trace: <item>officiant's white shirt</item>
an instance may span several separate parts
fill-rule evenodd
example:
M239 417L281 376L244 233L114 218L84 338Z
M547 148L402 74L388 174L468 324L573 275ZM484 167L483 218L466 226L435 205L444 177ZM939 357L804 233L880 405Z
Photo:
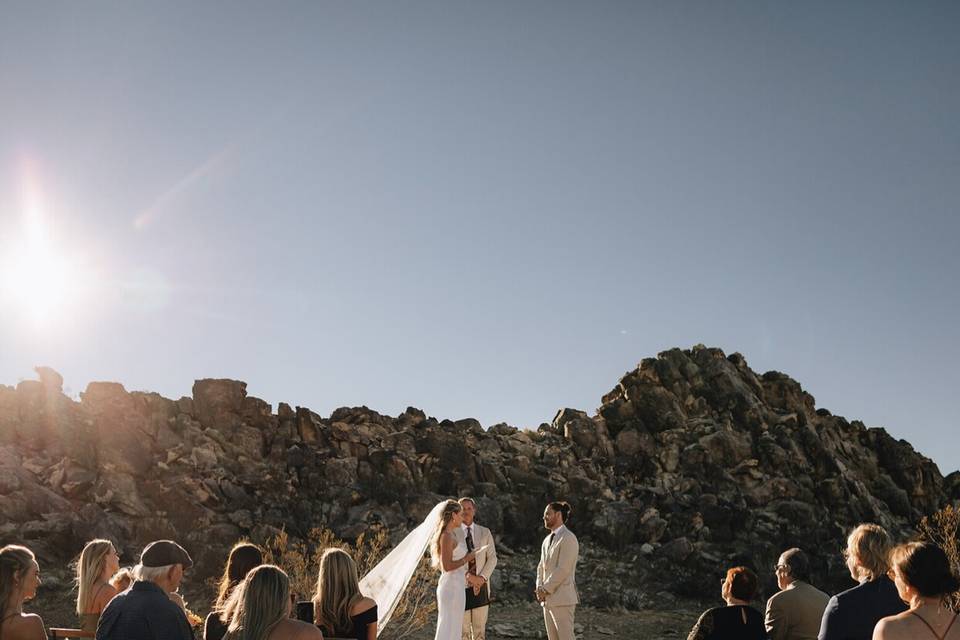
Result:
M493 535L489 529L475 522L468 528L472 529L472 534L474 548L478 549L484 545L488 545L486 549L478 552L476 556L476 573L486 579L489 586L491 576L498 562ZM459 531L461 539L465 541L468 527L462 523Z

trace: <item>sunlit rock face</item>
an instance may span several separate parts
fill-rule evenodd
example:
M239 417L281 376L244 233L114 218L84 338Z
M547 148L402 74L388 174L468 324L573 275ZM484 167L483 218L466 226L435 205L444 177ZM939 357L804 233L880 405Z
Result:
M478 520L494 529L503 550L501 596L527 597L542 529L539 516L548 500L563 499L574 505L570 528L579 534L584 551L579 575L594 577L580 579L584 601L605 605L643 606L656 592L715 596L717 575L732 564L748 564L764 575L786 547L800 546L813 555L817 578L826 589L847 586L839 552L848 528L861 521L877 522L906 537L921 517L960 497L960 474L943 477L935 465L903 441L817 408L813 397L783 373L753 373L742 356L699 346L663 352L622 377L594 414L566 407L534 432L502 424L485 429L475 419L438 420L413 407L393 418L364 407L336 409L328 418L281 402L275 414L270 404L247 394L246 383L230 380L197 380L191 398L167 399L153 393L129 392L115 382L92 382L77 403L62 394L63 379L49 367L38 368L39 380L0 389L0 542L27 543L45 561L63 566L91 537L113 537L131 558L149 540L167 536L181 541L193 554L201 578L218 572L230 544L242 536L261 542L281 529L296 537L322 526L348 537L383 526L398 540L442 497L472 495L479 505Z

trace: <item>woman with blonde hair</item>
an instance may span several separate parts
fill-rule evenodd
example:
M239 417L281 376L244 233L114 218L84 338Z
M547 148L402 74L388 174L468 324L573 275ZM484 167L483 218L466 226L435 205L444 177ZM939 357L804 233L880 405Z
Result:
M932 637L938 640L960 640L960 625L955 625L958 615L947 607L948 597L960 590L960 581L951 569L950 562L941 547L928 542L914 542L896 546L890 554L891 573L900 598L910 606L907 612L881 619L876 625L872 640L910 640L923 637Z
M217 597L212 608L205 621L203 636L204 640L221 640L226 632L228 619L223 618L224 608L231 593L243 580L249 571L262 564L263 560L262 550L258 546L248 542L240 542L235 544L229 553L219 585Z
M316 590L312 600L313 623L328 635L359 640L376 640L377 634L378 606L376 602L360 593L358 574L356 563L348 553L338 548L331 548L324 551L320 560Z
M460 640L465 606L466 572L468 564L475 556L476 551L468 551L465 541L457 538L455 534L461 523L461 505L455 500L448 500L438 515L430 546L433 567L440 569L441 573L437 588L438 619L435 640Z
M0 637L4 640L46 640L46 633L42 619L36 614L24 614L22 610L23 602L32 598L36 595L37 586L41 583L38 564L33 553L26 547L15 545L8 545L0 549Z
M224 608L225 615L229 621L225 640L323 640L323 635L317 627L291 618L290 582L287 574L278 567L271 565L260 565L249 572L241 583L232 591Z
M76 609L80 622L80 626L84 631L95 632L101 614L106 605L118 592L110 583L110 579L119 569L119 555L111 541L104 539L95 539L85 545L76 564L76 583L78 590Z

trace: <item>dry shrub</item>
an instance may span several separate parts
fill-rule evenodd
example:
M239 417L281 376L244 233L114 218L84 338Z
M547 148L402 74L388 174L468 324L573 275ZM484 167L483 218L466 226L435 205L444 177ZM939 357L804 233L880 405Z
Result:
M310 531L307 539L292 539L284 530L266 542L264 562L280 565L290 576L292 590L296 593L298 600L310 600L315 590L320 557L325 549L332 547L340 548L350 553L357 564L358 572L361 577L370 571L390 550L389 540L385 529L377 529L370 534L362 533L352 545L338 538L328 529L315 528ZM419 565L385 629L377 638L387 640L399 640L409 636L425 626L431 619L431 614L436 610L435 587L437 575L425 558Z
M950 562L955 575L960 576L960 540L958 536L960 532L960 508L948 505L931 516L923 518L919 526L919 531L921 540L935 543L944 550ZM960 591L951 595L949 599L950 608L954 611L960 611Z

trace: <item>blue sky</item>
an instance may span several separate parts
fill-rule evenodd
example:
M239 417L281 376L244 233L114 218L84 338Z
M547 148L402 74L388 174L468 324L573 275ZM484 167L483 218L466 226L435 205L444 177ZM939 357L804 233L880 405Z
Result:
M251 394L327 412L338 406L363 404L392 415L413 404L436 416L534 427L565 405L592 411L623 373L665 348L703 343L742 352L755 370L779 369L798 379L822 407L906 438L948 472L960 466L954 398L958 384L960 233L960 5L951 2L507 3L61 3L7 2L0 21L0 286L0 383L15 384L40 363L59 369L73 393L102 378L179 398L202 376L244 379Z

